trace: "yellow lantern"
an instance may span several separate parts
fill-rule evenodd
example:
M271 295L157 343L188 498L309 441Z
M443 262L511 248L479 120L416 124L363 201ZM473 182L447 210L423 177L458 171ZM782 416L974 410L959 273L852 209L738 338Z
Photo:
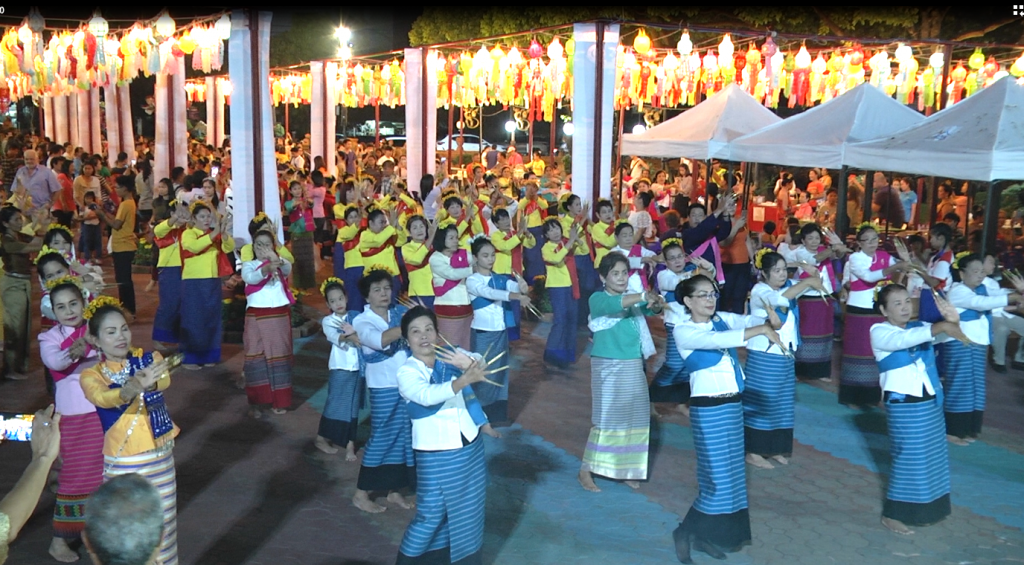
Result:
M1011 66L1009 71L1012 76L1020 78L1018 77L1024 76L1024 54L1020 55Z
M985 56L980 48L976 48L974 52L970 57L968 61L968 66L973 70L977 70L981 69L984 65L985 61Z
M827 63L820 51L818 55L815 59L811 64L811 71L819 75L824 73L827 69ZM799 63L796 64L800 67Z
M505 57L505 52L501 49L500 44L496 44L494 48L490 51L490 55L493 60L497 61L504 57Z
M181 37L178 42L178 45L182 52L188 55L192 54L196 47L196 42L192 38L191 33L187 33Z
M811 66L811 57L805 46L802 45L795 57L795 63L797 68L807 68Z
M575 49L575 42L574 38L570 38L566 43L565 48L565 53L569 56L574 55Z
M651 41L643 29L640 29L633 43L634 50L642 55L646 54L651 48Z

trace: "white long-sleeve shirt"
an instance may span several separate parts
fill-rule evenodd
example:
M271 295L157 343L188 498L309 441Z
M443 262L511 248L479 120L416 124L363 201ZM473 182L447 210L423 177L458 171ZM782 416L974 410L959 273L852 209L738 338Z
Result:
M998 282L994 279L986 276L982 283L985 286L989 296L1007 295L1013 292L1012 290L1001 288ZM1014 314L1007 313L1004 308L997 308L992 310L992 317L1010 318L1014 316Z
M473 329L484 331L501 331L507 329L504 318L503 302L508 302L510 294L519 291L518 283L512 278L508 281L504 290L495 289L489 286L491 277L475 273L466 280L467 289L471 301L478 297L484 298L492 302L486 308L474 309L473 318L471 325Z
M744 338L745 328L763 323L763 319L723 312L717 314L732 329L725 331L715 331L712 322L696 323L692 319L675 326L673 335L681 356L685 360L697 350L722 350L722 359L713 367L692 372L690 376L691 396L714 396L739 392L735 378L732 357L724 350L744 346L748 343Z
M412 419L412 446L414 450L429 451L438 451L456 449L463 447L462 436L471 441L475 440L479 432L479 428L474 422L467 409L462 391L456 393L453 388L453 381L434 385L430 381L434 367L427 367L421 360L410 356L398 370L397 377L399 391L402 397L409 401L427 407L442 405L435 414L424 418ZM459 350L479 360L481 356Z
M814 253L802 246L795 248L792 252L793 262L802 262L817 266L819 265ZM819 269L819 277L822 281L827 295L831 295L835 290L833 287L832 282L825 269ZM818 296L823 294L815 289L808 289L801 294L806 294ZM802 267L798 273L804 273Z
M854 280L859 279L869 284L878 282L885 279L884 270L870 270L873 258L860 251L850 255L847 269L851 274L851 285ZM871 310L874 306L874 287L864 290L850 290L847 305ZM895 264L895 259L891 257L885 267L887 268Z
M994 296L985 296L976 294L974 290L961 283L954 283L948 292L948 300L962 315L966 310L989 311L1008 306L1008 292L1003 292L1000 288L1000 293ZM964 334L974 343L984 345L990 345L990 327L988 318L982 314L977 320L966 321L961 320L960 326ZM951 339L943 334L941 341L945 342Z
M792 300L783 297L784 289L775 290L769 285L763 282L758 282L751 291L750 308L751 315L765 320L769 317L762 302L767 302L773 309L777 307L792 308L796 306L797 302L796 297ZM795 352L798 344L798 328L793 313L789 312L781 328L777 332L782 341L791 352ZM749 351L762 351L778 355L784 355L777 344L770 342L766 336L755 336L749 340L746 346Z
M329 359L329 370L336 370L359 371L358 347L348 342L341 340L342 335L341 326L346 321L345 317L332 313L323 318L321 323L324 334L332 347Z
M259 290L246 296L247 307L254 308L273 308L290 305L284 285L280 278L274 277ZM251 285L260 284L266 277L262 274L261 266L265 262L261 260L245 261L242 266L242 278L245 283ZM281 257L282 265L281 270L286 277L291 271L291 263Z
M658 273L658 287L664 297L669 292L674 292L677 285L681 282L691 277L696 271L684 271L683 273L677 274L668 269L666 269ZM687 320L691 317L683 305L674 300L667 302L667 306L664 311L664 324L674 326Z
M876 361L881 361L893 352L907 349L933 340L931 333L931 324L925 323L919 328L900 328L886 322L871 326L870 335L872 348ZM880 372L880 385L883 390L913 396L921 396L922 387L930 394L934 395L935 391L928 376L924 362L918 359L914 364L894 370Z
M629 261L629 266L630 270L638 270L643 273L644 268L642 258L655 257L657 254L642 246L640 247L641 257L630 257L630 249L624 249L617 245L609 251L612 252L617 252L627 257ZM639 273L631 273L628 279L626 294L633 294L642 293L646 290L643 281Z
M382 345L382 334L389 329L388 321L378 315L372 310L370 305L366 305L363 313L356 317L353 323L360 340L364 355L371 355L385 349ZM393 388L398 386L397 377L397 371L409 357L405 351L400 351L388 359L377 363L366 363L365 376L368 388Z
M451 266L451 259L442 253L436 252L430 255L429 263L432 273L432 281L434 286L440 286L449 280L459 280L458 285L444 294L435 298L435 305L468 305L470 301L465 281L473 273L472 264L472 255L469 259L469 267L457 268Z

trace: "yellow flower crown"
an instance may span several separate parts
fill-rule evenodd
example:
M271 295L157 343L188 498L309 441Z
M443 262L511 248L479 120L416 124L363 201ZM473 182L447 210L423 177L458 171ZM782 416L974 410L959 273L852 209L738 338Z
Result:
M973 253L969 251L965 251L959 253L955 255L954 260L952 263L952 268L960 270L960 261L964 258L972 254Z
M877 304L880 291L884 288L890 285L895 284L893 281L885 279L879 282L876 286L874 290L873 301Z
M172 208L177 206L178 204L178 200L176 199L172 199L167 203L168 208Z
M437 228L438 230L447 229L456 225L457 223L455 219L449 217L444 219L439 222Z
M38 265L41 260L46 256L55 254L59 255L63 257L63 254L58 250L45 245L43 245L36 257L34 261L34 265Z
M113 306L120 310L123 308L122 303L117 299L111 296L103 295L92 301L86 308L83 315L85 320L91 320L92 318L100 308L107 306Z
M191 214L195 215L197 208L201 207L205 208L210 209L209 205L204 201L200 199L196 199L191 202L189 206L189 210Z
M627 219L620 219L616 221L615 222L615 227L617 227L620 225L626 224L630 224L631 225Z
M877 224L869 221L865 221L857 226L856 231L858 232L862 229L866 228L870 228L875 231L878 232L880 228Z
M454 188L449 188L442 192L441 197L442 201L445 200L449 197L460 197L458 189Z
M372 265L365 268L364 272L364 276L368 276L371 272L379 270L387 272L389 275L393 276L397 275L389 267L383 264L378 263Z
M264 211L261 211L255 215L251 221L251 222L256 223L261 223L265 221L269 221L268 217Z
M54 230L59 230L66 234L69 241L73 241L73 235L70 229L64 225L55 223L52 223L47 226L47 232Z
M677 245L681 248L683 248L683 242L678 238L668 238L663 241L661 246L663 251L667 247L671 245Z
M65 284L73 284L81 290L82 290L81 281L76 277L70 275L66 275L46 282L45 286L48 291L51 291L58 286Z
M326 297L326 293L327 287L333 284L336 284L341 286L344 291L344 283L342 280L336 277L329 277L321 284L320 289L321 294Z
M763 268L762 265L764 256L774 251L766 247L758 251L755 255L754 263L756 268L760 270Z

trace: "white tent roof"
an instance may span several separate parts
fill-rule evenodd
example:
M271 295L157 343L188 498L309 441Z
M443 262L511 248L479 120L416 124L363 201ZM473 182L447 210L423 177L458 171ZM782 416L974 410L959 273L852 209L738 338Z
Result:
M1018 85L1012 77L1005 77L968 98L939 112L916 125L883 138L850 145L847 150L847 165L859 168L936 176L975 181L1024 180L1024 86Z
M872 140L891 134L920 122L924 119L923 115L899 103L868 83L863 83L837 98L733 141L731 145L731 160L777 164L789 166L838 168L842 166L848 144Z
M729 141L780 121L778 117L735 84L731 84L720 92L681 114L641 134L624 134L622 142L622 154L667 158L685 157L699 159L719 158L729 160Z

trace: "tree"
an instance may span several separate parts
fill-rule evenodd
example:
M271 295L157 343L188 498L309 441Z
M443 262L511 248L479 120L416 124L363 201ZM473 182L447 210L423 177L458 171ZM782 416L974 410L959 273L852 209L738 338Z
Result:
M287 30L270 35L270 68L287 66L314 60L329 59L337 56L339 44L334 35L337 20L325 17L323 13L307 12L294 12L289 14L290 20Z

